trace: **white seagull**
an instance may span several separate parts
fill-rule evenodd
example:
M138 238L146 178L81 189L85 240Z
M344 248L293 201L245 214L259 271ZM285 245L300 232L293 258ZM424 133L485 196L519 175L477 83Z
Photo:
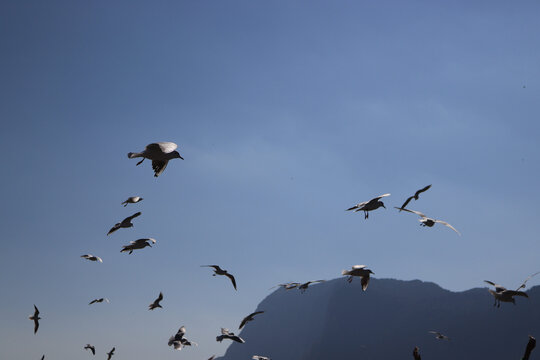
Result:
M142 157L143 159L136 164L139 165L146 159L152 160L152 167L155 173L154 176L157 177L164 171L170 159L171 160L177 158L184 160L177 150L178 145L172 142L158 142L147 145L145 149L142 152L136 153L131 152L127 154L129 158L135 158Z
M461 236L460 232L453 227L453 226L448 223L444 221L431 218L428 217L424 214L418 211L411 210L403 208L395 207L397 209L401 211L405 211L416 214L422 218L418 220L422 223L419 225L423 226L432 227L436 224L434 223L439 223L448 227L454 231L459 235Z
M94 256L90 254L85 254L80 256L82 257L80 258L84 258L90 261L98 261L102 263L103 262L101 258L100 257Z
M134 204L139 202L143 200L143 198L138 196L132 196L134 197L129 197L126 201L122 202L122 206L123 204L125 208L129 203Z

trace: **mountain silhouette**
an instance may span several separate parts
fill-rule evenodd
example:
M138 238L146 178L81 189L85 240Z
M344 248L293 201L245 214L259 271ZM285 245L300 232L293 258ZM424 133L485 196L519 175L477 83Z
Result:
M254 355L266 356L276 360L299 360L346 359L376 360L412 359L413 348L418 345L423 360L483 359L498 360L521 359L530 334L540 336L540 285L526 290L530 298L516 297L516 304L502 303L500 309L493 306L494 299L485 288L476 288L461 292L450 292L433 283L418 280L408 281L372 278L367 291L362 291L359 279L354 279L352 284L347 283L344 277L310 287L303 295L297 290L278 289L263 300L256 309L266 311L244 328L240 335L245 340L245 344L232 343L221 360L249 359ZM450 341L436 339L430 330L438 331L448 336ZM531 360L540 358L540 352L532 352Z

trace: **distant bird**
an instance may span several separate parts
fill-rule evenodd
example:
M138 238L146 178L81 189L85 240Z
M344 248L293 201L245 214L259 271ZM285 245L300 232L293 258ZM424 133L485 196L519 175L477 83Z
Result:
M125 201L121 203L124 205L125 208L128 204L134 204L139 202L143 200L143 198L138 196L133 196L135 197L130 197Z
M34 303L34 314L31 316L29 316L29 319L34 321L34 334L36 334L38 330L39 326L39 320L41 319L39 316L40 313L38 309Z
M254 355L252 358L252 359L257 360L271 360L271 358L262 356Z
M346 210L347 211L353 210L356 212L360 211L364 211L365 219L369 218L369 213L367 212L375 210L382 206L382 207L386 209L383 202L379 200L384 197L390 196L390 194L388 193L379 196L368 201L362 202L355 205Z
M86 255L81 255L81 258L84 258L91 261L98 261L102 263L103 262L101 258L100 257L94 256L90 254L84 254Z
M41 360L44 360L45 359L45 355L42 355L42 356Z
M291 282L289 283L279 284L269 289L272 289L276 287L281 287L285 289L286 290L290 290L295 288L302 284L301 283L295 282Z
M406 200L402 206L401 205L401 209L404 209L412 199L418 200L421 193L427 191L431 186L432 185L427 185L427 186L417 191L416 192L414 195L406 199Z
M142 249L148 246L148 247L152 247L149 242L156 243L156 240L152 238L143 238L145 239L140 239L133 241L131 241L129 245L125 245L120 252L129 252L130 255L134 250L138 249Z
M239 329L241 329L249 322L254 320L254 316L260 314L264 313L264 311L257 311L250 314L243 319L240 324Z
M147 145L145 149L142 152L136 153L131 152L127 154L129 158L136 158L140 157L144 158L135 165L139 166L146 158L152 161L152 167L155 173L153 177L158 177L165 169L170 159L171 160L177 158L184 160L182 156L176 151L177 147L177 144L170 142L158 142Z
M136 213L126 218L120 222L115 224L109 231L106 235L109 235L114 232L121 228L129 228L134 226L131 222L133 219L141 215L141 211Z
M445 221L428 218L427 216L420 212L403 208L394 207L396 208L396 209L405 211L416 214L422 218L418 220L422 223L420 225L422 226L433 227L435 223L439 223L444 225L450 228L454 231L459 235L461 236L460 232L453 227L453 226L446 222Z
M177 332L175 335L171 336L168 342L168 346L173 346L175 350L180 350L184 347L193 345L197 346L197 343L187 340L184 336L186 332L186 330L185 326L181 326L181 327Z
M223 328L221 328L221 335L216 337L216 341L221 342L225 339L229 339L236 342L241 343L245 343L245 341L243 339L231 332L228 331L230 330Z
M520 291L508 290L504 287L487 280L483 281L495 287L495 291L490 289L488 290L493 297L495 301L493 306L500 307L501 302L512 302L515 306L515 301L514 296L520 296L528 298L528 295L524 292Z
M449 340L449 337L446 336L439 332L435 331L429 331L429 333L435 334L436 339L443 340Z
M162 305L161 307L160 303L163 299L163 295L162 292L160 292L158 298L154 300L154 302L149 305L149 310L152 310L156 308L162 308Z
M235 290L237 290L236 282L234 276L226 271L222 269L217 265L203 265L200 267L210 267L214 268L214 274L212 274L212 276L221 275L227 276L231 281Z
M419 347L416 346L413 351L413 354L414 360L421 360L421 357L419 351Z
M215 359L215 355L211 356L208 360L214 360Z
M325 280L316 280L314 281L309 281L305 283L301 284L297 286L301 293L306 293L304 292L308 289L309 285L322 282L325 282Z
M104 301L108 303L109 303L109 300L106 298L98 298L100 299L95 299L90 302L89 305L91 305L95 303L102 303Z
M354 276L362 277L361 278L361 283L362 289L364 292L367 288L370 280L370 274L374 274L371 270L366 268L366 265L355 265L353 266L352 266L351 270L342 270L342 275L344 275L349 276L347 280L350 284L352 281Z
M90 344L86 344L86 347L85 345L84 349L89 350L91 351L94 356L95 354L95 347Z
M540 274L540 272L537 272L527 277L523 282L516 290L516 291L520 291L519 290L526 287L526 282L532 278L533 277L539 274Z
M108 357L107 360L110 360L114 354L115 348L114 346L108 354L107 352Z
M536 345L536 340L533 336L529 335L529 340L527 344L525 352L523 357L522 360L529 360L530 355Z

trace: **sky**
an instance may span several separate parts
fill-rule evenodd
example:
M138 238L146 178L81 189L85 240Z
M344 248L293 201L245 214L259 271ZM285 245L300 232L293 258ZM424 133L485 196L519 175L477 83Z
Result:
M540 267L537 235L540 163L540 66L540 4L535 1L293 1L20 1L0 2L0 149L4 157L0 181L2 240L0 268L0 358L37 359L44 353L48 359L85 358L84 344L94 344L100 358L115 345L115 359L203 359L224 353L228 344L214 341L221 327L233 329L281 282L339 278L342 270L356 264L368 264L377 278L420 279L456 292L484 285L485 278L513 288ZM148 160L138 167L125 155L155 141L174 141L185 160L173 160L159 178L155 179ZM393 209L428 183L434 186L408 207L453 224L462 236L443 226L420 228L415 215ZM384 193L392 194L383 200L387 209L374 210L368 219L344 209ZM182 324L187 327L187 338L200 344L178 353L165 344ZM118 252L128 241L146 237L158 239L154 246L129 255ZM238 292L223 277L213 277L204 264L219 264L237 277ZM105 236L111 225L140 210L133 227ZM43 318L37 336L32 333L32 304L37 304ZM146 310L161 290L164 294L163 309ZM144 197L143 202L123 208L120 203L134 194ZM104 263L91 263L79 257L87 252L101 257ZM110 304L87 305L91 299L109 297ZM540 284L538 277L528 285Z

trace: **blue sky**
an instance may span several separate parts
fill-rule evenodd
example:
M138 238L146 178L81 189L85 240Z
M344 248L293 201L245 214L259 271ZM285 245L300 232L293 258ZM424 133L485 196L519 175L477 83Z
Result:
M482 286L485 278L513 287L538 268L537 216L539 163L540 31L538 2L398 1L115 1L16 1L0 3L0 147L4 156L1 184L3 241L0 268L0 358L81 358L84 344L93 343L101 356L116 345L116 359L201 359L224 352L227 345L213 341L220 327L236 328L277 283L339 277L341 270L356 264L368 264L378 277L432 281L454 291ZM186 161L174 160L159 179L154 179L148 161L137 167L125 155L155 141L175 141ZM420 228L415 215L394 211L406 197L429 183L433 187L409 207L449 222L462 232L462 238L445 227ZM392 194L368 220L343 209L388 191ZM201 345L178 354L166 346L166 341L182 324L188 328L188 337ZM155 237L156 246L130 255L118 253L123 245L140 237ZM225 279L210 277L211 271L198 265L217 262L237 276L238 292ZM143 215L134 220L135 227L104 236L114 223L139 210ZM35 337L28 317L35 302L43 313L42 326ZM161 290L164 294L163 310L145 310ZM86 252L103 257L104 264L87 263L78 257ZM124 208L119 204L131 195L144 196L144 202ZM112 303L86 306L95 297L108 297Z

